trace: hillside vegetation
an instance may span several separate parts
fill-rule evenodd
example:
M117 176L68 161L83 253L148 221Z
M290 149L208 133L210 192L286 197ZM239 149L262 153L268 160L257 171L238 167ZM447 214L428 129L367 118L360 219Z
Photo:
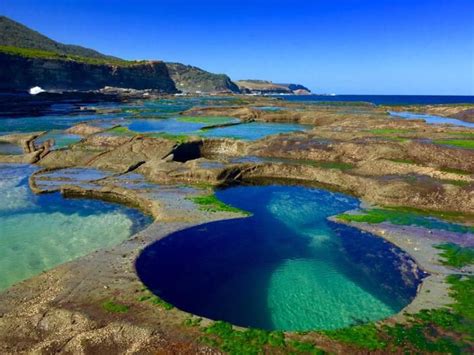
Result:
M169 72L178 90L191 93L200 92L233 92L235 93L240 92L239 88L226 74L214 74L193 66L186 65L179 63L166 63Z
M68 45L57 42L19 23L4 16L0 16L0 46L24 48L34 49L56 53L68 56L72 56L113 60L119 60L119 58L108 56L94 50L75 45Z
M76 61L81 63L102 65L106 64L122 66L130 66L136 64L145 63L143 62L131 61L127 61L116 58L102 57L86 57L77 55L67 54L63 54L55 52L31 48L25 48L9 46L0 46L0 53L18 56L26 58L43 59Z

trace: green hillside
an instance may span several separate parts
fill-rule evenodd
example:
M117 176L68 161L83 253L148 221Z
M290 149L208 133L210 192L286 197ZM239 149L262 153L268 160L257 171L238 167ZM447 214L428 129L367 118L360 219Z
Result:
M62 55L101 59L118 60L118 58L102 54L94 50L75 45L70 45L59 43L19 23L4 16L0 16L0 46L9 47L27 48L57 53Z

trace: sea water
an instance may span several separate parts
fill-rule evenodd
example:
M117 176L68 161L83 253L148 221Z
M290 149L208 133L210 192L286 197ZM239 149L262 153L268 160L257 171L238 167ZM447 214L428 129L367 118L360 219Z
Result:
M240 326L287 330L332 329L382 319L398 312L414 298L422 273L405 253L383 239L347 226L329 221L327 217L358 207L360 201L349 196L320 189L289 186L240 186L219 191L216 196L224 202L252 213L251 217L207 223L177 232L147 247L137 259L136 268L141 279L154 293L183 310L216 320L224 320Z
M28 186L28 178L37 168L30 165L8 164L0 164L0 193L2 197L0 207L0 290L61 264L99 249L114 246L145 227L152 220L138 211L115 204L89 199L65 199L58 193L34 195Z

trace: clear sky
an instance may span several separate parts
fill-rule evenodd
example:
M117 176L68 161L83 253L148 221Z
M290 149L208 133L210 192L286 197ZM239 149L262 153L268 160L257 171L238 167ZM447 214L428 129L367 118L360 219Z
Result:
M315 93L382 94L421 94L474 95L474 0L267 0L197 0L193 1L175 0L0 0L0 12L60 42L83 45L105 53L128 59L160 59L195 65L214 72L227 74L233 79L265 79L277 82L296 82L309 86Z

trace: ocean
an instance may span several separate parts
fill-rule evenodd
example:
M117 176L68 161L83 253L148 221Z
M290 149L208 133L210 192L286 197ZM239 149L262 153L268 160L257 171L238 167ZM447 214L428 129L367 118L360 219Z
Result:
M377 105L410 105L417 104L421 105L430 104L458 104L465 103L474 104L474 96L452 96L430 95L338 95L334 96L324 95L279 95L277 96L289 101L316 102L368 102Z

